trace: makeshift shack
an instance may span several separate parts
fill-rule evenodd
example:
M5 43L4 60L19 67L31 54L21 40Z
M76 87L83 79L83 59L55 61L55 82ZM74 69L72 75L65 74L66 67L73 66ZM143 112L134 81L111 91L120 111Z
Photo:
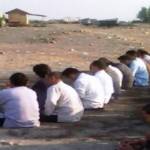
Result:
M47 17L45 15L33 14L27 12L23 10L17 8L15 9L14 9L10 11L6 12L6 13L8 16L8 25L11 26L27 26L30 24L29 17L28 19L29 15L32 16Z

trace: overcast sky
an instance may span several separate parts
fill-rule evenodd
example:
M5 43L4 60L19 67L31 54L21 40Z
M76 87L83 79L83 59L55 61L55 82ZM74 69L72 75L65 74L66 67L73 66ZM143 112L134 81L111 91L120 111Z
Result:
M0 12L5 12L15 8L19 8L27 11L31 13L36 13L46 15L48 16L48 19L53 18L75 17L85 18L88 17L100 19L117 18L121 20L131 20L135 18L136 18L137 13L143 5L144 6L150 6L150 0L0 0Z

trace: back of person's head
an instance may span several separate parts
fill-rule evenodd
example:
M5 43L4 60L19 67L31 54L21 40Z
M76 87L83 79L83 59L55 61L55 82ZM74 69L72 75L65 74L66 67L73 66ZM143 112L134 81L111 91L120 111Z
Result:
M126 52L126 55L130 57L131 59L135 59L137 56L137 52L134 50L130 50Z
M62 74L63 76L68 77L72 75L75 75L80 73L80 71L78 69L74 68L68 68L66 69L62 72Z
M142 109L142 112L143 118L146 123L150 124L150 104L145 105ZM148 137L147 137L148 139L150 138ZM150 145L149 144L149 146L150 146Z
M55 85L56 84L62 80L61 77L61 73L57 72L50 72L48 76L48 81L51 85Z
M61 73L59 72L51 72L48 74L48 78L52 78L55 77L57 79L61 79Z
M33 72L34 70L35 74L41 78L45 78L51 71L51 68L46 64L38 64L33 67Z
M146 105L142 108L143 113L144 111L145 113L150 115L150 104L148 104Z
M137 56L140 57L144 57L145 55L149 55L149 53L143 49L138 49L137 52Z
M96 60L92 62L90 66L92 67L92 66L96 67L101 70L105 70L107 68L107 64L103 61L99 60Z
M99 57L99 61L103 62L104 63L108 66L112 64L112 62L106 58L105 57L101 57L100 59Z
M14 87L26 86L28 82L28 78L25 74L21 73L16 73L14 74L9 78L11 85L16 86Z
M126 61L130 60L130 57L127 55L120 55L122 56L118 57L118 60L122 62L122 61Z

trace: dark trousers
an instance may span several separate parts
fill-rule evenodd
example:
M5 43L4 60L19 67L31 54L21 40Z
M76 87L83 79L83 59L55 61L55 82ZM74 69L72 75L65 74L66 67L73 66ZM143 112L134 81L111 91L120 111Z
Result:
M58 118L57 115L45 116L47 115L40 115L40 122L54 122L54 123L58 122Z
M0 127L2 127L4 123L5 119L4 118L0 118Z

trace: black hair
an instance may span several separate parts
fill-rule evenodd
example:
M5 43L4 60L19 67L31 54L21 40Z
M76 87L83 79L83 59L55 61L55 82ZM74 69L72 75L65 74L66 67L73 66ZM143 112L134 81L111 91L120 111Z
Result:
M130 60L130 57L127 55L123 55L119 57L118 56L118 60L123 61Z
M100 69L106 69L107 67L106 63L105 62L100 60L95 60L97 61L93 61L90 66L95 66L99 68Z
M134 50L130 50L126 52L126 55L131 56L137 57L135 56L137 56L137 52Z
M37 75L41 78L45 78L45 76L49 74L51 72L51 68L46 64L38 64L34 66L33 69L33 70L35 73Z
M62 72L62 75L68 77L73 74L77 74L81 72L77 69L75 68L68 68L66 69Z
M22 86L26 86L28 82L28 78L25 74L21 73L16 73L12 75L9 79L11 83L12 84L17 87Z
M148 105L145 105L142 109L145 113L150 114L150 104L146 104Z
M99 61L103 62L104 63L108 66L112 64L112 62L106 58L105 57L101 57L100 59L99 57Z
M149 55L149 53L143 49L138 49L137 52L138 56Z

